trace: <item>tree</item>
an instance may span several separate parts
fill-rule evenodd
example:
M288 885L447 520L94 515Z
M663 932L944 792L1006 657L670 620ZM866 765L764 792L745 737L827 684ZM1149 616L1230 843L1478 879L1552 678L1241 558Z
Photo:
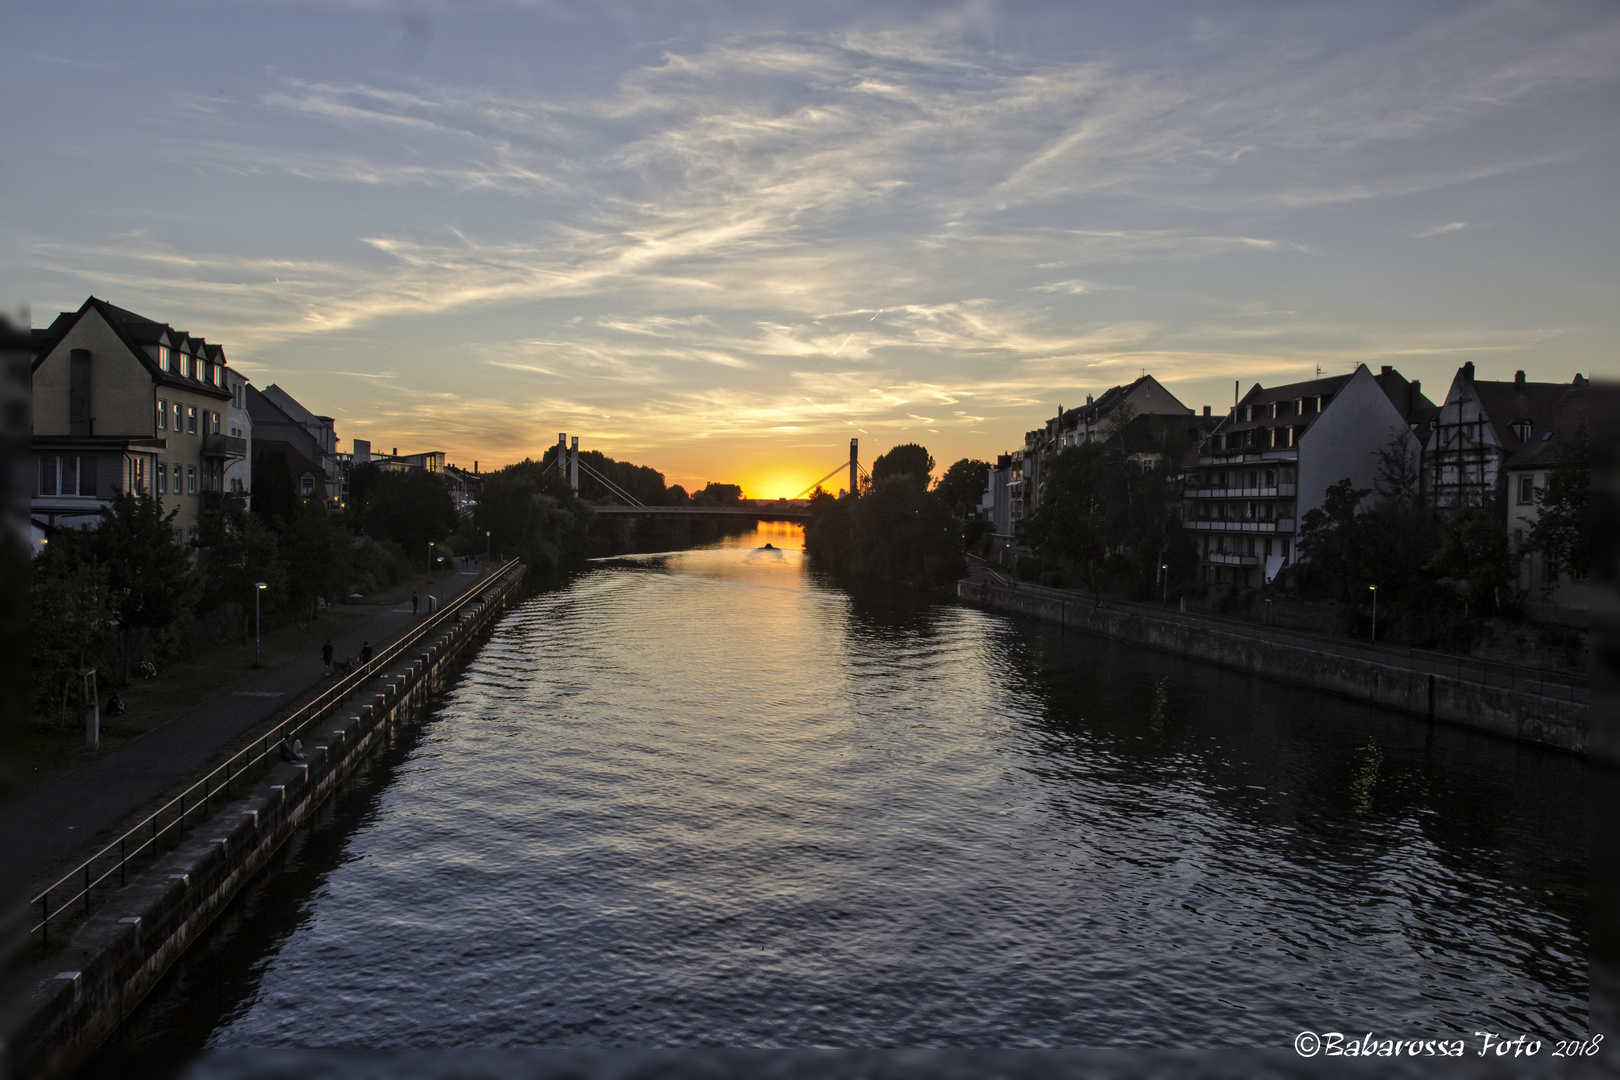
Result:
M1408 428L1401 426L1391 430L1389 439L1377 454L1375 489L1381 499L1411 500L1417 497L1419 478L1419 461L1416 440Z
M113 617L107 569L77 552L76 536L63 533L34 561L29 617L33 713L40 717L62 708L81 673L99 650L111 631Z
M241 606L244 641L248 627L247 615L252 606L257 583L264 582L267 587L259 602L274 606L284 600L287 583L287 566L279 548L277 535L255 514L248 512L241 495L226 494L222 499L219 513L204 516L196 543L204 606L210 608L233 602Z
M442 540L456 529L457 519L454 501L447 486L440 475L419 469L383 472L369 479L364 502L358 506L358 518L369 535L398 542L413 560L430 544ZM351 506L355 502L351 487Z
M981 502L988 485L988 473L991 468L989 463L977 459L963 458L952 464L934 487L933 492L959 519L965 516Z
M960 527L943 503L917 483L914 473L892 475L874 483L861 497L839 500L819 489L810 501L811 519L806 528L805 548L811 558L834 572L922 587L941 584L961 576L964 571Z
M697 505L706 506L734 506L739 504L742 496L742 489L738 485L709 482L704 489L692 495L692 502Z
M320 501L311 501L301 507L296 522L284 539L288 570L288 591L291 601L299 610L308 610L312 622L322 598L329 602L345 593L351 578L352 568L353 538L335 514L329 513Z
M665 498L665 505L683 505L691 502L691 497L682 485L674 484L667 487Z
M1372 489L1356 489L1351 479L1347 477L1326 489L1323 505L1307 511L1299 521L1298 550L1302 563L1299 569L1303 589L1344 601L1359 602L1361 591L1378 582L1370 581L1364 558L1366 548L1356 513Z
M871 475L874 486L879 481L892 476L909 475L913 477L913 481L926 491L935 463L934 459L925 448L917 444L903 444L878 457L872 464Z
M553 568L583 551L594 510L577 497L564 479L541 462L526 460L486 476L474 515L479 531L488 531L492 542L498 551L523 557L534 568Z
M1120 455L1101 443L1086 443L1060 450L1049 465L1037 510L1020 525L1023 538L1043 556L1068 563L1083 579L1087 589L1100 591L1106 557L1117 542L1119 516L1127 510L1120 468L1113 459Z
M1573 437L1561 445L1545 486L1534 491L1539 515L1528 536L1528 546L1543 552L1548 559L1578 575L1587 573L1590 566L1591 513L1590 508L1591 471L1589 438L1583 424Z
M280 450L262 447L255 450L253 461L253 492L252 509L265 523L274 526L289 526L297 519L299 502L290 468L285 456Z
M107 569L110 605L116 617L122 646L122 681L129 682L128 648L131 632L137 628L154 630L166 627L179 618L196 593L196 579L174 524L178 509L165 514L157 500L150 495L121 492L101 512L101 524L90 534L89 547L92 558Z

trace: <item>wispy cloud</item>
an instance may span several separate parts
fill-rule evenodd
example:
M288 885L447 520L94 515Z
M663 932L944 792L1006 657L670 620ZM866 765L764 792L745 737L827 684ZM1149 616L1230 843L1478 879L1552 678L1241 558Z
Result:
M1414 238L1423 239L1462 230L1468 227L1466 222L1454 222L1432 227L1414 234Z

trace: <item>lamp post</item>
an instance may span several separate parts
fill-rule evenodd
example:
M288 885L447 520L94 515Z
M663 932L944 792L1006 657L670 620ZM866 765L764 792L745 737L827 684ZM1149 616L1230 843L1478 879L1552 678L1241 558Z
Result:
M267 585L263 581L255 583L255 656L254 667L260 666L261 618L261 609L260 598Z
M438 592L436 608L442 608L442 603L443 599L442 592L442 584L443 578L434 584L438 587ZM446 559L442 556L437 556L437 560L441 565Z
M1160 569L1163 580L1162 605L1167 607L1168 573L1168 564L1161 564Z
M492 555L492 543L490 531L486 530L486 556Z
M1374 644L1376 640L1377 604L1377 585L1372 585L1368 587L1372 593L1372 623L1371 640Z

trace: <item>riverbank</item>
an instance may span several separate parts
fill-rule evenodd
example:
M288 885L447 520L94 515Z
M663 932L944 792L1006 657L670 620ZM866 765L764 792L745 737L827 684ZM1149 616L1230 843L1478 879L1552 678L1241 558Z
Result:
M1270 679L1586 756L1590 753L1588 693L1583 680L1550 678L1533 671L1516 672L1493 665L1473 665L1441 655L1363 647L1316 636L1253 628L1145 605L1108 601L1059 590L978 575L957 582L958 599L1059 624L1065 627L1154 648Z
M86 873L108 879L109 895L75 927L48 931L70 936L65 946L48 947L28 972L21 990L24 999L10 1001L0 1042L4 1056L0 1069L8 1075L52 1075L71 1069L121 1022L192 942L272 856L389 734L392 726L416 715L441 672L517 597L524 571L517 566L459 610L450 610L414 638L379 656L380 672L329 716L320 709L303 722L300 738L307 740L305 761L282 761L273 736L243 750L234 785L201 804L180 802L180 813L152 818L151 841L138 829L129 861L141 864L138 873L126 868L122 847L111 855L110 869L97 864Z

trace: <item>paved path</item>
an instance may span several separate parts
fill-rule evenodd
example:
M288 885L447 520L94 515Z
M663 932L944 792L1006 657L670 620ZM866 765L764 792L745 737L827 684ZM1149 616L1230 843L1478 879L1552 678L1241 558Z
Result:
M226 691L0 810L0 852L4 852L4 888L21 889L37 874L67 857L188 776L326 679L318 647ZM332 640L337 658L359 654L365 640L377 650L417 621L407 600L403 605L332 605L332 611L372 614L371 620ZM483 580L483 571L468 569L444 580L433 592L448 599Z

